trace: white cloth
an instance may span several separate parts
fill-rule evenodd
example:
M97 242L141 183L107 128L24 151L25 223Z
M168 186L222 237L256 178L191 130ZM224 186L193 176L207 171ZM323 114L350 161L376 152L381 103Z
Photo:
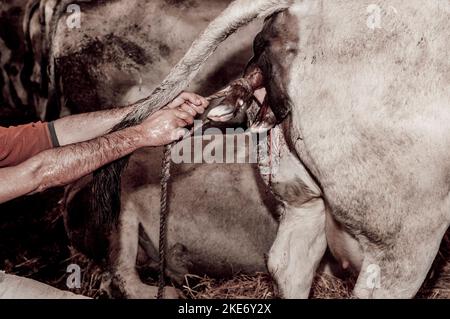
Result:
M90 299L90 298L75 294L67 291L63 291L39 282L29 279L12 275L5 274L4 272L0 272L0 299Z

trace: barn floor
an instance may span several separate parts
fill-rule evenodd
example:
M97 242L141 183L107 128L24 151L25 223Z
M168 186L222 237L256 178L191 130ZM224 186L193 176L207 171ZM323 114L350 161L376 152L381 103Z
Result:
M74 292L97 298L107 298L100 288L103 270L70 247L64 231L63 221L58 206L58 200L62 194L62 190L53 190L41 196L33 196L29 198L19 200L0 206L0 268L10 273L35 279L46 283L61 289L66 289L67 266L71 264L78 264L82 270L82 287ZM277 298L270 278L264 274L257 274L253 276L239 275L228 280L218 280L193 276L187 278L182 290L185 297L194 299L215 298L247 298L264 299ZM418 298L450 298L450 234L447 234L438 257L426 283L419 293ZM311 294L311 298L349 298L355 280L350 276L338 279L328 275L319 275L315 280ZM151 283L153 274L144 273L144 279Z

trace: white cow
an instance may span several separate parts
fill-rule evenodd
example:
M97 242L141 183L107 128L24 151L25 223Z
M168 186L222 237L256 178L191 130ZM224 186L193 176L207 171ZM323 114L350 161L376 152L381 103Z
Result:
M257 40L255 61L260 64L265 74L269 100L284 129L287 145L282 155L280 172L275 178L275 190L285 203L285 210L276 240L271 250L268 265L284 297L301 298L308 296L314 272L328 244L344 263L359 262L360 272L354 293L359 298L409 298L415 296L435 257L442 238L450 223L449 177L450 173L450 77L449 40L450 36L449 11L442 1L379 1L375 9L370 0L327 1L323 0L236 0L205 31L154 94L137 105L137 110L124 121L123 127L138 122L169 101L192 80L203 63L227 36L256 17L266 17L283 10L288 11L273 15ZM108 182L108 174L100 174L97 184ZM118 166L108 167L106 172L117 171Z

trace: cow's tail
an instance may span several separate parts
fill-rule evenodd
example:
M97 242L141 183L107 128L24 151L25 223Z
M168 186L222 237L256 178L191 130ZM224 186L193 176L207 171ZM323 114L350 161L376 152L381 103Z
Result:
M229 5L221 15L211 22L207 28L193 44L186 54L162 83L150 96L136 103L134 110L119 124L112 130L120 130L140 123L153 113L160 109L172 100L185 89L197 74L202 66L222 42L239 29L257 18L264 18L288 8L294 0L236 0ZM98 215L97 222L101 225L116 225L117 220L120 213L120 184L121 174L127 163L127 159L122 159L106 166L95 173L92 189L92 212Z

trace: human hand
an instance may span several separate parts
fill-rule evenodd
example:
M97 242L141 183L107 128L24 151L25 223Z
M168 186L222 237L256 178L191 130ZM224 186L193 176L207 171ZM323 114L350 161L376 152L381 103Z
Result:
M160 146L169 144L180 139L186 135L187 131L184 127L192 125L196 116L203 113L208 105L209 104L206 99L194 93L184 92L176 98L163 109L156 112L140 125L143 131L144 143L145 146Z

